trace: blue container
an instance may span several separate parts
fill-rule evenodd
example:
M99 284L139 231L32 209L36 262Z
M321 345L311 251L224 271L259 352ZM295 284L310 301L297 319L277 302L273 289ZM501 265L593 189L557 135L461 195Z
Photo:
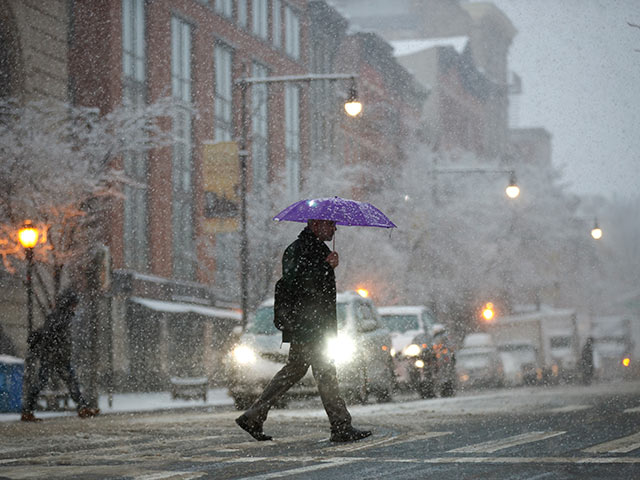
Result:
M0 355L0 412L4 413L9 412L21 412L21 407L22 389L24 370L24 362L22 359L6 355Z

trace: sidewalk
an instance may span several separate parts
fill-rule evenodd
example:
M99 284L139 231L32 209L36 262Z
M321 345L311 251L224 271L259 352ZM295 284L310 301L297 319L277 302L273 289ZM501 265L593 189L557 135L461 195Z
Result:
M169 410L173 409L233 405L233 400L228 394L226 388L208 389L206 403L201 400L193 400L171 399L171 392L125 393L113 393L112 407L108 406L108 397L105 393L99 396L99 407L103 413L138 412L146 411ZM74 411L59 412L37 411L36 416L43 419L55 417L70 416L77 415ZM20 419L20 413L0 413L0 422L16 421Z

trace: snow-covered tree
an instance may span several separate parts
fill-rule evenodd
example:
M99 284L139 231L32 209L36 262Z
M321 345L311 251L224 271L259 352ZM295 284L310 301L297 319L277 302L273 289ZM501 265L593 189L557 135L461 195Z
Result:
M129 180L118 166L117 159L124 155L138 155L171 142L171 133L160 127L160 120L171 115L172 105L169 100L162 100L150 105L138 107L123 106L103 115L96 110L52 101L34 101L24 104L7 99L0 101L0 181L3 187L0 191L0 251L5 269L12 273L23 266L23 251L17 244L17 231L28 218L47 235L34 250L36 265L34 277L38 285L36 299L45 313L59 290L76 275L79 269L88 264L95 242L108 222L104 221L109 205L106 199L121 194L121 186Z

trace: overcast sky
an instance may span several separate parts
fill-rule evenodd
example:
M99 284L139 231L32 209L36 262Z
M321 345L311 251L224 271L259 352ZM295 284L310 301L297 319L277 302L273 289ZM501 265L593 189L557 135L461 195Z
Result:
M640 0L492 0L509 17L518 31L510 50L510 68L523 78L523 92L519 100L517 127L545 127L552 135L554 164L563 167L564 177L571 185L571 190L579 194L592 193L629 197L638 195L640 180L640 51L640 29L628 26L627 22L640 24Z

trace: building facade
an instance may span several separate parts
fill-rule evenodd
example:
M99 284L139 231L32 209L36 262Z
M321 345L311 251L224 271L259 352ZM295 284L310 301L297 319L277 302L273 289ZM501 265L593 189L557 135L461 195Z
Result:
M374 167L398 165L404 158L405 129L419 114L425 92L394 58L391 46L378 35L350 32L347 20L323 1L291 0L123 0L88 2L54 1L45 3L5 0L3 13L0 87L5 95L21 95L26 99L42 94L73 105L94 108L103 116L123 105L150 105L168 97L175 106L171 117L162 119L162 126L173 133L173 144L144 154L116 158L115 165L132 181L123 186L122 195L105 201L103 223L107 226L92 271L97 306L82 314L98 318L97 371L98 380L117 388L163 388L172 377L204 377L221 382L220 360L240 320L239 297L237 275L219 276L221 264L238 258L240 196L239 141L246 126L248 151L247 184L249 192L264 191L275 178L283 177L287 198L298 199L305 169L329 155L343 162L362 163ZM355 73L360 97L367 106L359 119L346 121L342 107L351 82L288 82L253 85L243 93L237 81L243 77L259 78L305 75L315 73ZM23 299L3 309L3 327L14 329L4 317L18 318L12 338L24 338ZM356 197L381 186L382 179L362 178ZM16 354L23 355L27 346L22 339ZM3 273L3 286L16 279ZM91 338L80 341L90 348Z

